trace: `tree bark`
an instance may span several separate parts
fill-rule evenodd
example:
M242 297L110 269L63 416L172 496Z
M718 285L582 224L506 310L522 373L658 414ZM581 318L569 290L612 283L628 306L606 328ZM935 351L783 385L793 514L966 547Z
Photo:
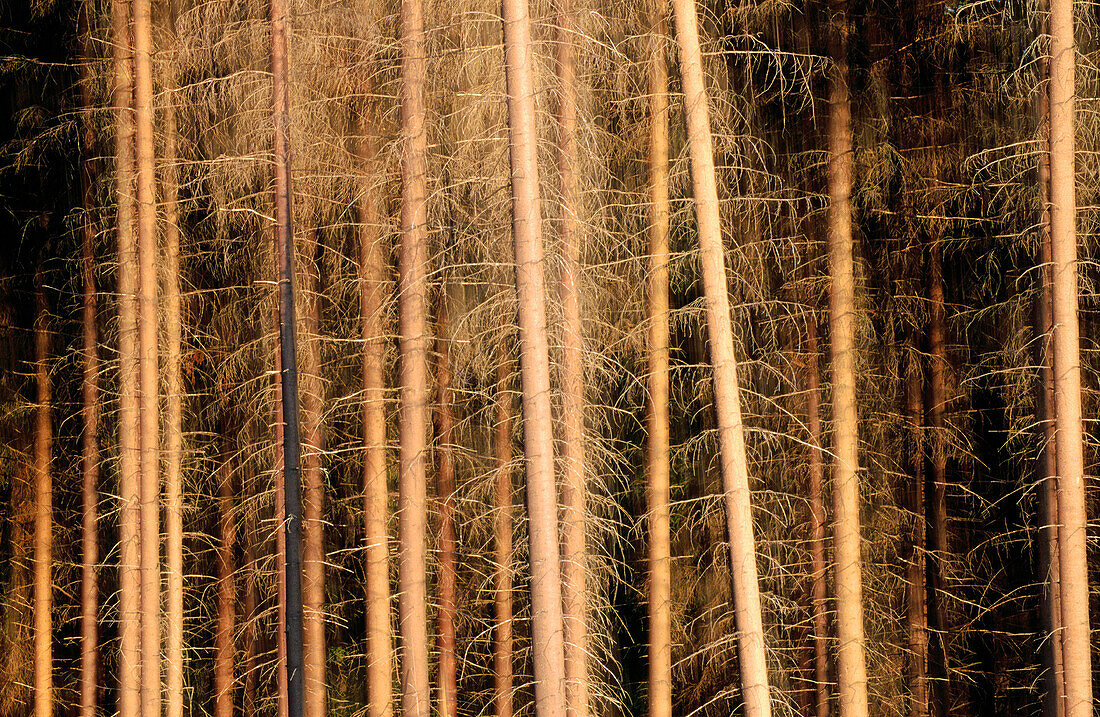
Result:
M923 373L919 364L917 345L911 343L906 392L906 409L910 430L909 476L911 484L907 494L907 507L914 518L913 532L909 539L909 558L906 565L907 597L906 614L909 655L909 714L913 717L927 717L929 704L928 673L928 645L929 639L926 585L927 574L926 551L925 458L923 432L924 403L923 398Z
M53 713L54 702L53 683L53 599L52 595L53 513L52 445L53 441L51 384L49 366L51 345L48 322L49 310L40 268L35 280L35 299L36 309L34 334L36 393L34 452L35 480L34 595L34 717L50 717Z
M438 547L439 558L437 628L438 632L436 642L438 658L437 672L438 686L438 714L442 717L457 717L457 671L455 622L457 611L456 597L457 581L456 565L455 502L455 484L453 443L454 411L450 351L451 339L446 291L441 292L436 324L437 367L436 376L438 394L437 421L438 446L436 450L440 529Z
M843 0L833 0L832 12L831 52L834 62L830 78L828 127L829 143L828 188L829 202L828 219L830 360L832 367L835 459L833 476L834 490L834 557L836 564L837 683L841 717L866 717L868 710L867 679L862 599L858 415L856 393L855 353L855 289L851 205L853 163L847 59L848 14Z
M493 444L495 475L495 507L494 534L495 556L494 579L494 614L495 620L493 641L494 681L494 717L513 717L513 596L512 563L513 533L512 426L513 400L511 394L512 362L506 342L502 341L498 350L496 373L496 399Z
M1059 478L1058 495L1063 667L1067 717L1085 717L1093 712L1090 642L1088 568L1086 550L1086 508L1081 407L1081 378L1078 311L1074 136L1075 48L1072 0L1054 0L1050 6L1051 61L1050 66L1050 152L1053 348L1056 431L1056 458Z
M646 466L648 479L649 583L648 608L649 638L649 717L672 717L671 564L669 458L669 239L670 217L669 190L669 124L668 75L665 47L667 28L665 10L662 5L654 14L649 57L649 106L650 128L648 152L650 217L647 294L648 344L647 360L648 378L647 445Z
M403 654L401 668L403 717L428 717L431 708L428 658L426 541L426 465L428 422L428 340L427 317L428 288L427 203L427 143L425 99L426 68L422 0L402 0L400 15L400 121L405 143L402 164L402 187L400 221L399 300L400 398L399 429L399 623Z
M676 0L673 4L681 63L681 72L699 240L701 267L714 378L714 398L721 455L721 468L730 552L731 588L736 618L742 694L747 717L768 717L771 712L756 560L747 463L728 292L708 103L694 0Z
M214 717L234 717L234 678L236 655L234 640L235 618L235 574L234 555L236 533L233 500L233 461L229 438L223 425L221 464L218 473L218 493L219 541L217 551L217 616L215 633L214 682Z
M274 359L275 364L273 385L274 393L274 410L272 418L275 432L273 483L275 487L274 509L276 525L280 527L275 534L277 598L276 683L278 717L289 717L289 682L287 670L287 568L286 537L286 511L284 477L284 430L283 421L281 352L276 351Z
M370 125L364 121L362 150L363 172L359 203L360 221L360 291L363 351L364 502L364 525L366 548L366 592L368 717L393 717L393 642L391 616L389 537L388 530L389 496L386 450L385 379L385 342L383 322L384 290L386 283L386 252L379 229L381 219L375 194L367 182L366 168L375 160L377 145Z
M554 464L549 356L546 317L545 261L537 153L533 46L527 0L503 0L502 7L507 92L513 221L515 249L519 347L530 544L529 552L532 617L532 664L535 683L535 711L538 717L564 717L564 696L565 682L561 573Z
M808 464L808 497L810 512L810 542L812 575L811 604L813 635L814 714L818 717L828 717L829 711L827 570L826 559L826 516L824 500L824 477L823 432L821 422L821 399L819 345L817 319L813 311L806 316L807 344L806 388L807 394L806 412L809 437Z
M930 277L929 294L930 320L929 331L930 369L930 404L928 408L932 433L931 474L928 478L927 529L927 615L930 631L937 636L929 652L930 669L933 673L930 694L935 715L945 716L948 710L949 678L947 640L950 628L947 622L944 566L948 553L946 490L946 433L945 408L947 399L945 378L946 362L942 249L937 243L930 248Z

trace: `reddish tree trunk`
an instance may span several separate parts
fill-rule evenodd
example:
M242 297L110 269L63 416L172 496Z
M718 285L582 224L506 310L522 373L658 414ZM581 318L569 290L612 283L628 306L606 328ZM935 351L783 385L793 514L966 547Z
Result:
M236 654L234 643L235 601L235 568L233 556L236 538L233 501L233 467L228 435L223 435L221 439L224 443L218 475L219 488L218 493L219 541L217 552L217 575L218 583L214 667L214 717L234 717L234 678Z
M437 426L437 470L440 527L438 547L439 558L437 627L438 631L436 643L438 658L437 674L438 684L438 712L441 717L457 717L457 673L455 621L457 612L456 598L457 578L456 568L455 499L455 485L453 443L454 414L450 351L451 341L446 291L441 297L436 322L437 369L436 376L438 391Z
M34 331L36 394L34 454L35 478L34 591L34 717L50 717L53 713L54 702L53 683L53 598L52 594L53 512L52 444L53 440L51 383L49 372L50 335L48 325L48 306L40 270L36 276L35 295L36 313Z
M806 317L807 342L806 390L807 394L806 412L809 436L808 475L808 497L810 512L810 539L812 582L811 593L812 613L814 696L813 702L814 714L818 717L829 717L827 593L826 536L826 517L824 497L824 481L823 434L820 412L821 398L818 330L816 316L811 312Z
M907 589L906 613L909 654L909 686L910 716L923 717L928 714L929 696L927 668L929 639L926 586L926 551L925 464L923 429L924 404L922 372L919 364L917 348L914 344L911 348L906 390L907 410L911 436L909 467L911 486L907 496L908 508L914 519L913 532L909 539L910 556L906 565Z
M512 425L513 401L511 393L512 362L506 343L502 341L497 359L496 378L496 406L493 443L495 469L496 473L494 534L495 554L494 581L494 612L495 620L493 642L494 678L494 717L513 717L513 623L512 538L513 524L512 443Z

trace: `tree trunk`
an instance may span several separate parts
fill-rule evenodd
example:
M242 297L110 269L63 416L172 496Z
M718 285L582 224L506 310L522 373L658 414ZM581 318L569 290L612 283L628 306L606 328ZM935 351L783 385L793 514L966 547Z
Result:
M95 160L96 136L93 114L94 104L90 64L92 60L90 6L86 1L80 8L82 55L80 86L83 137L82 142L81 187L84 215L81 222L82 296L82 433L81 437L82 513L80 717L95 717L99 697L98 676L99 651L98 616L98 574L99 552L98 519L99 446L98 441L99 417L97 299L95 249L96 224L93 219L95 208L95 179L98 173L98 164Z
M235 603L234 554L236 535L233 500L233 462L229 438L223 426L221 463L218 473L218 493L219 541L217 551L217 616L215 634L214 680L214 717L234 717L234 672L236 658L234 641Z
M810 512L810 539L812 582L811 592L813 631L814 714L818 717L829 717L827 592L826 537L826 516L824 500L824 443L820 412L821 397L818 328L815 312L809 312L806 318L807 344L806 387L807 395L806 411L809 437L808 474L808 497Z
M736 618L741 685L746 717L769 717L771 710L760 603L747 464L730 311L708 104L694 0L676 0L673 5L681 60L681 70L700 250L700 258L712 362L714 371L714 398L721 455L721 469L730 553L731 589Z
M48 323L48 309L41 268L36 276L35 296L36 310L34 335L36 380L35 438L34 443L35 487L34 594L34 705L35 717L51 717L54 708L53 679L52 562L53 544L52 411L51 385L49 366L51 344Z
M323 404L323 383L321 378L319 273L317 264L318 238L315 228L306 233L303 244L304 264L302 275L303 302L302 415L303 442L305 447L304 460L303 526L304 538L303 556L304 662L305 717L324 717L326 706L324 608L325 585L324 576L325 557L323 527L324 480L321 458L324 447Z
M403 717L429 717L430 695L428 660L426 545L426 463L428 423L427 225L427 143L425 99L426 68L422 0L402 0L400 15L400 121L405 143L402 164L402 187L400 221L399 304L400 396L399 433L399 623L403 655L401 665Z
M366 548L366 600L368 717L393 717L393 644L391 616L389 538L388 529L389 495L386 455L385 374L385 340L383 323L384 291L386 280L386 251L379 228L381 222L376 196L367 182L367 169L375 159L377 148L370 124L364 121L362 152L363 172L359 203L360 221L360 291L363 350L363 424L365 453L364 460L364 525Z
M512 361L505 341L501 341L496 370L496 402L493 444L496 480L495 485L495 511L494 530L495 556L494 579L494 605L495 621L493 642L494 680L494 717L512 717L514 712L513 703L513 621L512 541L513 522L512 441L512 404L511 387Z
M833 474L834 492L834 557L836 565L837 684L841 717L866 717L868 709L867 680L862 598L858 419L855 366L855 289L851 205L853 162L847 60L848 15L843 0L834 0L832 8L831 49L834 62L830 81L828 126L829 144L828 189L829 201L828 218L830 360L832 367L835 461Z
M119 625L120 647L118 710L120 717L138 717L141 713L141 615L139 483L140 464L137 351L137 314L136 297L138 273L136 249L134 180L135 172L134 126L132 110L134 85L129 0L113 0L111 10L113 46L113 109L115 116L115 157L117 257L119 392L118 424L119 558Z
M566 712L569 717L588 717L588 656L586 581L587 570L585 484L583 326L578 282L581 274L582 210L578 171L575 38L573 0L560 0L557 22L556 60L560 97L557 113L558 132L557 155L561 187L561 203L559 225L562 260L559 294L563 312L563 324L560 372L562 397L560 421L562 484L561 546Z
M648 614L649 632L649 717L672 717L671 567L669 458L669 239L670 217L669 192L669 110L666 50L667 23L663 7L654 13L649 62L649 105L650 127L648 154L650 215L647 295L648 345L648 392L646 469L648 478L649 578Z
M535 684L535 712L538 717L564 717L564 658L561 573L554 464L549 356L546 317L545 262L537 153L533 46L527 0L503 0L502 7L507 91L513 221L518 307L518 327L530 544L529 550L532 618L532 665Z
M276 531L275 540L277 581L277 611L276 669L277 717L289 717L289 685L287 669L287 572L286 530L281 528ZM274 359L275 369L273 384L274 392L274 406L273 423L275 431L275 448L273 479L275 490L274 509L276 526L284 526L286 521L285 487L284 478L284 438L282 390L282 371L281 352L276 351Z
M919 363L917 346L911 342L906 392L908 418L911 437L909 474L911 487L907 492L907 507L913 517L913 532L909 539L909 558L906 565L907 598L906 613L909 660L909 686L910 716L915 717L927 717L929 704L929 694L927 670L929 637L926 586L926 557L925 461L923 433L924 405L922 371Z
M946 614L945 578L943 566L948 554L946 491L946 423L945 419L946 393L945 377L946 361L942 249L937 243L930 248L930 277L929 296L930 318L929 332L930 366L930 397L929 414L932 433L932 472L928 477L927 530L927 591L929 628L936 638L929 651L930 670L933 674L930 696L935 714L944 717L948 711L949 678L947 641L949 630Z
M243 717L257 717L259 704L259 683L260 665L257 644L258 623L261 617L257 610L259 601L258 588L258 571L256 550L257 534L255 510L250 509L244 518L244 566L246 570L242 611L243 617L246 622L244 629L243 667L244 675L242 710ZM255 479L249 467L247 499L252 501L256 495Z
M1085 717L1093 712L1091 673L1088 570L1086 550L1086 512L1081 405L1081 379L1078 312L1074 138L1075 44L1072 0L1055 0L1051 3L1050 24L1051 46L1050 79L1050 160L1053 338L1053 358L1056 428L1056 457L1059 480L1058 501L1064 683L1067 717Z
M441 292L436 324L437 367L436 376L438 395L437 422L437 470L440 527L438 547L439 558L437 627L438 679L438 714L442 717L457 717L457 674L455 621L457 612L456 599L457 577L456 569L455 498L455 485L453 443L454 412L450 351L451 340L446 290Z

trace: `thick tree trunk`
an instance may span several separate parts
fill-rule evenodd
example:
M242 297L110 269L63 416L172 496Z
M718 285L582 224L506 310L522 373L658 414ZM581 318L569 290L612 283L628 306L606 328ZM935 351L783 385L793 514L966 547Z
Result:
M363 475L364 503L364 525L366 548L366 600L368 717L393 717L393 642L391 617L389 537L388 530L389 492L386 460L385 369L385 343L383 322L384 290L386 283L386 251L379 229L380 219L376 196L366 180L366 168L376 159L376 142L370 124L364 123L362 153L364 172L359 202L360 234L360 292L363 351L363 436L365 449Z
M926 559L925 458L923 432L924 403L923 398L923 373L919 364L917 347L914 341L910 353L906 391L906 409L910 431L909 470L910 486L906 496L909 510L913 517L913 531L909 538L909 553L906 568L906 613L909 668L909 697L911 717L927 717L929 704L928 668L928 649L929 637L926 586Z
M438 394L437 419L437 485L440 525L438 548L439 572L437 580L438 598L436 647L438 656L437 674L438 684L438 714L442 717L457 717L457 693L456 627L457 551L454 515L455 511L455 481L453 443L454 413L450 350L451 339L446 291L442 291L436 322L437 369L436 374Z
M401 667L403 717L428 717L430 710L430 690L428 660L426 543L426 461L428 446L428 339L427 316L428 297L427 194L427 143L425 97L426 69L422 0L402 0L400 15L400 120L405 144L402 163L402 187L400 221L399 300L400 396L399 433L399 623L403 655Z
M48 323L49 311L41 271L36 275L35 296L36 312L34 329L36 396L34 452L35 487L34 590L34 717L51 717L54 707L53 678L52 564L53 548L53 501L52 450L53 436L51 384L49 366L51 344Z
M853 162L847 60L848 19L846 6L839 0L834 0L832 9L831 50L834 62L830 80L828 129L829 141L828 190L829 198L828 221L830 358L832 367L835 461L833 474L834 492L834 557L836 564L837 684L841 717L866 717L868 711L867 678L862 598L858 415L856 393L855 356L855 286L851 205Z
M495 620L493 640L494 682L494 717L512 717L514 712L513 701L513 600L512 560L513 536L512 425L513 403L511 392L512 361L506 343L502 340L497 358L496 379L496 399L493 444L495 475L495 508L494 533L495 560L494 573L494 614Z
M675 0L673 5L681 60L681 70L700 250L701 271L707 310L708 333L714 374L714 399L721 452L721 468L730 552L731 590L736 617L741 684L746 717L768 717L771 711L759 590L747 463L728 292L708 103L694 0Z
M945 408L947 399L945 378L946 362L942 248L936 243L930 249L930 271L929 300L930 399L928 408L932 439L931 473L928 477L927 506L927 595L928 605L927 618L931 633L937 636L929 651L929 666L933 678L931 686L932 709L941 717L947 714L949 679L947 641L949 630L946 614L945 572L943 567L948 555L946 491L946 433Z
M503 0L502 6L507 90L513 222L518 306L518 330L530 544L529 550L532 618L532 665L535 684L535 710L537 717L564 717L564 697L565 681L561 575L554 462L549 354L546 317L545 264L537 151L533 45L527 0Z
M320 348L320 309L318 261L318 237L315 228L306 233L303 245L302 295L303 299L302 420L304 451L303 530L304 534L303 559L304 659L305 717L324 717L326 706L324 607L325 586L324 575L325 556L323 526L324 479L321 460L324 444L323 407L324 402Z
M654 13L649 62L649 106L650 128L648 153L650 214L647 294L648 344L648 392L646 469L648 480L647 492L649 593L648 598L649 650L649 672L648 685L650 717L672 717L671 567L669 457L669 235L670 221L669 188L669 124L668 75L666 55L666 17L662 8Z
M583 326L578 282L581 274L582 212L578 170L575 37L572 0L559 0L557 24L556 59L560 96L557 112L558 133L557 154L561 191L559 226L562 261L559 294L563 312L563 325L560 373L562 397L560 424L562 483L561 547L566 707L568 717L588 717L588 657L586 579L587 570L585 484Z
M214 680L214 717L234 717L234 680L236 653L234 642L235 616L235 575L234 554L236 534L233 499L233 462L228 435L224 434L223 427L221 464L218 473L218 503L219 529L217 555L217 616L215 633Z
M817 319L812 311L806 317L807 343L806 389L807 393L806 411L809 437L808 464L808 499L810 511L810 544L812 577L811 596L814 696L813 705L815 717L829 717L828 652L826 534L826 515L824 499L824 444L820 413L821 399L819 345Z
M1054 0L1050 7L1051 60L1050 65L1050 152L1053 348L1056 431L1056 457L1059 481L1058 497L1063 666L1067 717L1084 717L1093 713L1090 641L1088 569L1086 550L1086 511L1081 404L1081 378L1078 313L1074 136L1075 48L1072 0Z
M113 0L111 11L113 50L113 109L115 116L115 157L117 258L119 390L118 426L119 558L119 620L120 654L118 696L119 717L138 717L141 713L141 615L139 483L140 463L140 435L138 406L137 311L136 299L138 272L136 251L134 179L135 175L134 122L132 110L134 85L129 0Z

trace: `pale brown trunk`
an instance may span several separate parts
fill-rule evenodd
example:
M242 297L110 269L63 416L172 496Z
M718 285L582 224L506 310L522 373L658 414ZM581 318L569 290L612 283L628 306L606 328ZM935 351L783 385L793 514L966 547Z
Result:
M441 295L436 322L437 369L436 376L438 393L437 424L438 445L436 450L440 529L438 547L439 558L437 628L438 632L436 641L437 653L438 705L437 710L440 717L457 717L457 670L455 632L457 575L456 571L455 486L453 443L454 413L450 350L451 340L446 290Z
M948 555L946 492L946 423L945 418L946 392L945 375L946 363L942 248L936 243L930 250L930 278L929 295L930 317L929 334L930 366L930 397L929 414L932 439L931 473L927 498L927 597L928 603L927 618L931 633L937 636L929 651L929 667L934 679L931 684L932 707L937 715L947 715L949 679L947 641L949 630L946 614L945 573L943 567Z
M1078 313L1074 136L1075 48L1072 0L1053 0L1050 9L1051 60L1050 65L1050 162L1053 336L1053 363L1056 427L1056 459L1057 463L1063 669L1067 717L1085 717L1093 712L1090 642L1088 567L1086 548L1086 510L1081 403L1081 378Z
M139 483L140 463L137 348L137 311L136 298L138 274L136 249L134 180L135 176L134 124L132 110L134 85L129 0L112 0L113 71L113 110L115 114L115 157L117 257L119 389L118 447L119 535L119 625L120 647L118 710L120 717L138 717L141 713L141 615Z
M228 436L224 434L221 439L224 443L218 475L218 494L219 540L217 551L217 617L215 633L214 678L214 717L233 717L235 652L234 645L235 601L235 569L233 557L236 535L233 502L233 468Z
M706 308L714 387L714 399L721 456L721 470L730 554L731 590L736 619L741 686L746 717L769 717L771 711L756 559L752 510L736 362L734 349L708 102L695 3L691 0L674 0L674 11L679 51L698 232L701 270Z
M48 306L40 270L36 277L35 296L36 310L34 335L36 379L35 437L34 442L35 486L34 589L34 717L51 717L54 705L53 684L52 559L53 541L52 414L51 384L49 370L50 338L48 324Z
M494 717L513 717L513 600L512 561L513 534L512 429L513 402L511 391L512 362L506 342L502 341L498 351L496 374L496 401L493 443L495 476L495 502L494 539L495 555L494 578L494 614L495 620L493 640L494 680Z
M811 597L813 657L814 713L817 717L829 717L827 593L826 536L826 515L824 499L824 444L820 413L821 409L820 365L817 318L812 311L806 316L807 344L806 389L807 393L806 411L809 437L808 464L808 497L810 512L810 543L812 576Z
M316 229L306 232L303 249L302 292L304 308L302 314L301 409L303 448L303 566L302 589L303 600L305 717L324 717L326 706L324 610L324 563L325 559L323 525L324 480L321 461L324 441L323 410L323 384L321 379L319 281L317 258L318 240Z
M385 346L383 319L386 279L386 252L379 228L381 220L374 191L366 182L366 171L376 156L376 143L370 126L365 124L362 151L364 171L359 203L360 221L360 291L363 350L363 432L365 450L363 474L366 557L367 686L369 717L393 717L393 642L391 617L389 537L388 530L389 495L386 450L385 382L384 378Z
M277 615L276 670L277 710L278 717L289 717L289 686L287 670L287 629L286 612L287 597L286 574L286 531L282 528L286 519L285 492L283 479L284 463L284 431L282 417L282 383L280 379L282 372L281 352L276 349L273 379L274 396L273 417L275 432L274 479L275 493L274 509L277 528L275 535L277 574ZM277 325L279 317L277 309L275 317Z
M545 264L537 151L533 45L527 0L503 0L502 7L507 92L513 223L515 250L519 349L530 544L529 550L532 622L532 664L535 687L535 712L538 717L565 717L565 680L561 575L554 462L549 351L546 318Z
M558 132L557 155L561 189L559 226L562 261L559 294L563 315L560 374L562 398L560 418L560 458L562 469L562 487L561 546L566 714L570 717L588 717L588 656L586 582L587 560L586 550L585 485L583 326L578 282L581 276L581 201L578 171L575 38L572 0L560 0L557 23L556 59L560 96L557 112Z
M133 0L134 102L139 282L138 305L139 324L138 343L140 398L140 501L142 666L141 671L141 710L143 715L159 715L161 707L160 613L159 516L160 471L159 458L159 432L158 277L153 106L151 0Z
M909 472L910 486L907 492L907 507L913 517L913 531L909 538L909 553L906 568L906 615L909 656L909 714L913 717L924 717L928 714L929 694L927 669L929 637L926 586L926 559L925 462L923 432L924 403L923 398L923 377L918 359L917 346L911 346L906 389L906 410L910 429Z
M648 611L649 635L649 672L648 685L650 717L672 717L671 564L669 458L669 240L670 215L669 194L669 125L668 74L665 48L667 29L663 7L654 14L649 61L649 105L650 127L648 154L650 216L647 294L648 344L647 349L648 391L646 471L648 479L647 502L649 552L648 558L649 580Z
M828 193L829 198L828 219L830 361L832 368L834 435L834 556L836 567L837 685L841 717L866 717L868 710L867 679L862 593L858 420L855 361L855 286L851 203L853 163L847 59L848 18L846 5L834 0L831 41L834 64L830 79L828 128L829 142Z
M403 658L401 662L402 703L404 717L428 717L430 710L430 689L428 663L426 539L426 457L428 446L428 338L427 315L428 290L427 201L427 143L425 98L426 68L422 0L402 0L400 15L401 78L400 119L404 142L400 220L399 303L400 398L399 419L399 621Z

